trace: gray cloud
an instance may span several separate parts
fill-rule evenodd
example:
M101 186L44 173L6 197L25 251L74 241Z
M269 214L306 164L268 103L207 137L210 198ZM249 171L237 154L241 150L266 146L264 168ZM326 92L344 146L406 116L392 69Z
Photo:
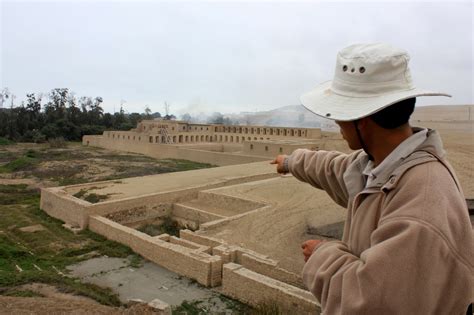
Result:
M466 104L473 103L472 2L409 2L391 3L361 2L161 2L21 2L3 1L1 5L1 40L0 87L8 86L20 99L30 92L46 92L55 87L68 87L79 95L102 96L107 112L119 107L121 98L127 101L125 106L128 111L142 111L147 103L153 111L163 111L163 101L169 101L173 112L200 111L238 112L242 110L263 110L299 103L299 95L332 76L336 51L355 42L388 42L408 50L412 56L411 66L415 82L421 87L446 91L454 95L453 99L429 98L420 103Z

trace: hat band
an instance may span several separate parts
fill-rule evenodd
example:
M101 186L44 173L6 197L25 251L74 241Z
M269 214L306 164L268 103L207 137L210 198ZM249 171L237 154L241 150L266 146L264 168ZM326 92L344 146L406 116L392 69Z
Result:
M331 90L335 93L343 96L354 97L372 97L404 91L411 90L415 88L411 83L406 80L399 80L386 82L368 83L358 83L350 82L334 78L331 85Z

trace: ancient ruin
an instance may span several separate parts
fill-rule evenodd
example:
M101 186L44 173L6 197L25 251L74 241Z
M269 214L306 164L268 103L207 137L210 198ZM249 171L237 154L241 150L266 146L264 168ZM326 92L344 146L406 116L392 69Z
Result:
M285 313L314 314L319 308L318 302L302 285L300 273L304 264L299 246L304 240L317 237L333 239L339 236L344 220L344 209L332 202L326 194L298 181L291 176L279 176L269 162L278 153L290 153L297 148L347 150L345 143L338 134L325 133L318 129L189 124L183 121L143 121L132 131L109 131L100 136L85 136L82 144L145 154L158 158L179 158L222 166L213 168L43 189L41 196L41 208L51 215L64 221L66 226L74 230L87 228L108 238L127 245L144 257L157 264L209 287L219 287L222 293L251 305L267 302L276 303ZM464 152L449 144L458 143L449 138L448 147L467 197L472 195L471 167L465 171ZM179 237L167 234L151 236L136 229L146 223L158 224L171 219L181 226ZM96 203L90 203L79 197L85 194L95 194L106 197Z
M301 242L311 237L310 233L326 234L330 238L334 226L340 226L344 218L343 209L333 204L325 194L297 181L291 176L278 176L269 161L277 154L290 153L296 148L303 147L311 149L342 146L338 136L324 136L320 129L267 127L263 126L233 126L190 124L180 121L153 120L142 122L132 131L107 131L101 136L85 136L82 144L141 153L159 158L177 158L214 164L222 167L123 179L119 180L43 189L40 207L51 215L64 221L66 226L74 230L87 228L108 238L127 245L144 257L170 270L193 279L208 287L221 287L222 293L252 305L260 303L277 303L282 310L299 314L314 313L319 307L317 301L302 285L300 274L303 263L299 249ZM144 224L158 224L170 219L181 226L179 237L166 234L151 236L136 229ZM91 203L79 197L87 193L106 197L96 203Z

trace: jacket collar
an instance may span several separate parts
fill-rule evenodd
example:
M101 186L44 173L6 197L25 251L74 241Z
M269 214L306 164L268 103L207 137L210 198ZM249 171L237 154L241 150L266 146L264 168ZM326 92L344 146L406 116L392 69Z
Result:
M344 181L350 198L353 198L355 195L364 190L368 191L373 190L390 190L394 188L404 173L413 166L435 160L443 161L445 154L440 136L436 130L428 129L425 140L409 154L397 161L392 165L386 167L368 187L365 187L366 183L366 178L363 171L369 162L368 155L364 152L360 152L358 158L351 163L344 174ZM412 132L416 133L422 129L414 127Z

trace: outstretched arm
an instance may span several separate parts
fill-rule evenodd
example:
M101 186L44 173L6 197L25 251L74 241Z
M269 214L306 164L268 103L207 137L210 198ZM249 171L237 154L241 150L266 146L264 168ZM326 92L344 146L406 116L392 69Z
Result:
M334 201L343 207L347 207L348 195L346 187L344 183L343 175L347 168L359 155L360 151L348 155L340 152L332 151L315 151L304 149L297 149L290 156L282 155L277 156L272 163L277 165L277 172L285 174L289 172L299 180L308 183L317 188L325 190Z

